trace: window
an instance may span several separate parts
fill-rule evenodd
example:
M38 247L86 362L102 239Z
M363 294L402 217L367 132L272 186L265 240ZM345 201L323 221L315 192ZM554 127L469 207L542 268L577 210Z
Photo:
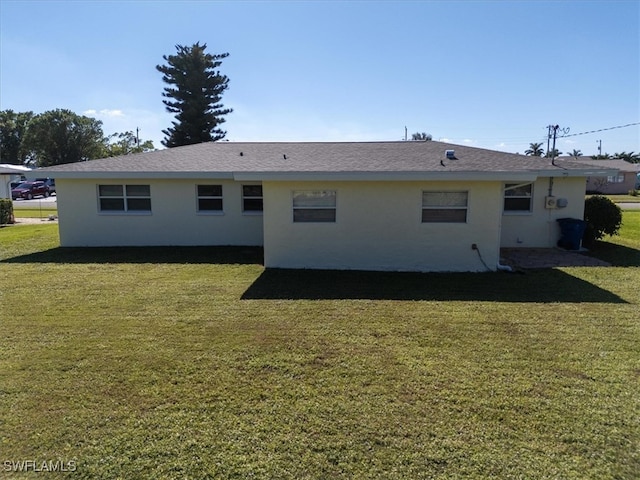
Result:
M99 208L101 212L151 212L150 185L98 185L98 190Z
M444 192L422 191L422 223L466 223L467 218L468 198L468 192L464 191L458 192Z
M607 178L607 182L610 183L623 183L624 181L624 175L619 175L615 176L608 176Z
M317 191L293 191L293 221L297 223L307 222L328 223L336 222L336 191L332 190L321 190Z
M530 212L532 205L532 197L533 183L523 183L521 184L505 184L504 195L504 211L523 212Z
M263 212L263 194L261 185L242 185L243 203L243 212Z
M198 212L221 212L223 209L222 185L197 185L197 208Z

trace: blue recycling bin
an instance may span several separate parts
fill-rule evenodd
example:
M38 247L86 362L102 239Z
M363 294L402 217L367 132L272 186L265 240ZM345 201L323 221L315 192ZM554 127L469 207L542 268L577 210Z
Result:
M581 245L581 241L586 228L586 222L580 219L566 218L557 219L561 230L561 236L557 243L559 247L569 250L579 250Z

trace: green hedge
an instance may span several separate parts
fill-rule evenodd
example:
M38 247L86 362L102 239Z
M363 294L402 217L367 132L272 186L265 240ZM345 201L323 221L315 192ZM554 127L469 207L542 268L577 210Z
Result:
M0 199L0 224L11 224L15 222L13 210L13 204L11 200L7 199Z

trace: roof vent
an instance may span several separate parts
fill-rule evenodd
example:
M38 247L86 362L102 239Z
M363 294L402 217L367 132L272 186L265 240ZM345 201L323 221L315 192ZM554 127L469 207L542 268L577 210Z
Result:
M455 154L455 150L446 150L445 153L447 159L456 159Z

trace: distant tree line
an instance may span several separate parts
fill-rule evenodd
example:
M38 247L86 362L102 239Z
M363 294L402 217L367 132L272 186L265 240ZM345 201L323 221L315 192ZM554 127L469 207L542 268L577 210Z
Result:
M628 153L624 151L620 153L614 153L613 155L609 155L608 153L591 156L592 159L600 160L615 159L621 159L626 161L630 163L640 163L640 154L632 151Z
M543 143L530 143L529 148L525 151L525 155L529 156L546 157L551 157L555 158L563 154L559 151L557 149L545 152L542 147ZM633 152L623 152L610 155L606 153L599 155L591 156L592 159L621 159L631 163L640 163L640 155ZM579 150L573 149L569 156L576 158L583 156L582 152Z
M425 132L417 132L412 134L412 136L411 140L414 141L432 141L432 135Z
M148 140L140 141L132 131L118 132L105 136L101 120L78 114L66 109L57 109L38 114L31 112L0 111L0 163L43 167L155 150L153 143ZM162 143L167 147L172 147L221 140L227 133L219 128L225 121L224 116L233 111L221 104L221 96L228 87L229 79L217 70L228 53L206 54L206 44L196 43L189 47L176 45L177 55L162 56L167 65L157 65L156 69L163 74L162 80L168 85L162 94L167 111L176 115L171 127L162 131L166 136Z
M31 112L15 112L11 110L0 111L0 163L41 167L84 161L93 159L137 153L154 150L152 141L141 141L130 131L105 136L102 129L102 122L96 119L75 113L65 109L57 109L38 114Z

